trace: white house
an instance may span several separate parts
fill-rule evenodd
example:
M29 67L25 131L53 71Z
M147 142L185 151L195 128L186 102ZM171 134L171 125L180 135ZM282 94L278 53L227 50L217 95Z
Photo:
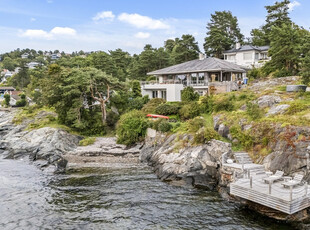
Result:
M156 80L148 82L141 82L142 96L147 95L151 98L162 98L168 101L181 101L181 92L186 86L191 86L201 95L213 93L229 92L238 89L241 84L243 76L247 73L244 69L237 65L217 58L205 58L201 54L199 59L190 61L151 72L146 74L156 76Z
M40 63L36 62L31 62L27 64L27 65L29 69L34 69L35 67L40 65Z
M235 48L223 52L224 56L224 60L228 61L229 62L237 64L246 68L251 68L255 67L257 68L263 66L265 62L270 60L272 58L268 57L268 52L269 46L263 46L257 47L259 46L248 45L240 46L240 43L237 43L235 47Z
M29 57L29 54L27 53L25 53L20 56L22 57L20 58L25 59Z

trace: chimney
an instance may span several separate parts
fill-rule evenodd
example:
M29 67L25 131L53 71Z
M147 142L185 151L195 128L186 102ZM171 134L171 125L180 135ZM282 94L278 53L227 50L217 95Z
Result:
M237 49L240 49L241 46L239 42L238 41L235 45L236 50Z
M203 53L199 53L199 60L204 60L205 59L205 55Z

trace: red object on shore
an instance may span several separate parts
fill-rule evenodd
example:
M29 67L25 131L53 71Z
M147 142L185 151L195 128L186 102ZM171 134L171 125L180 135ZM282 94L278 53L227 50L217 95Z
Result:
M167 116L152 114L147 114L147 117L154 118L160 118L169 119L169 117Z

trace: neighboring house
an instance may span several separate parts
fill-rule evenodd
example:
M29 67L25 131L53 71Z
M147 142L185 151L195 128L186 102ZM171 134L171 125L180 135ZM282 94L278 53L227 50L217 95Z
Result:
M15 88L8 86L10 87L0 87L0 94L3 94L7 92L7 93L13 91L15 91Z
M20 58L25 59L29 57L29 54L27 53L25 53L20 56L22 57Z
M229 62L237 64L250 69L254 67L258 68L259 67L263 66L265 62L269 61L272 58L268 57L268 52L269 46L263 46L257 47L259 46L248 45L240 46L240 43L237 43L235 47L235 48L223 52L224 56L224 60L228 61Z
M40 65L40 63L36 62L31 62L27 64L27 65L29 69L34 69L35 67Z
M216 58L205 58L201 54L199 59L190 61L151 72L146 74L156 76L156 81L150 82L141 82L142 96L147 95L151 98L162 98L168 101L181 101L181 91L187 86L191 86L201 95L213 93L229 92L234 90L238 90L242 82L242 78L246 75L246 71L238 65Z
M51 60L56 60L60 58L61 56L61 54L57 53L59 54L51 54L50 58L51 56Z

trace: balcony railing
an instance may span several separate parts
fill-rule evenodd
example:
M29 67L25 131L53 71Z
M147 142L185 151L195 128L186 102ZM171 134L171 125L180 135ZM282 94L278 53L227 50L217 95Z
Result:
M189 85L188 82L183 80L184 81L178 80L165 80L161 82L157 81L143 81L142 80L141 85L147 85L164 84L183 84L185 86L207 86L208 84L208 82L206 82L203 80L193 81L189 82Z

